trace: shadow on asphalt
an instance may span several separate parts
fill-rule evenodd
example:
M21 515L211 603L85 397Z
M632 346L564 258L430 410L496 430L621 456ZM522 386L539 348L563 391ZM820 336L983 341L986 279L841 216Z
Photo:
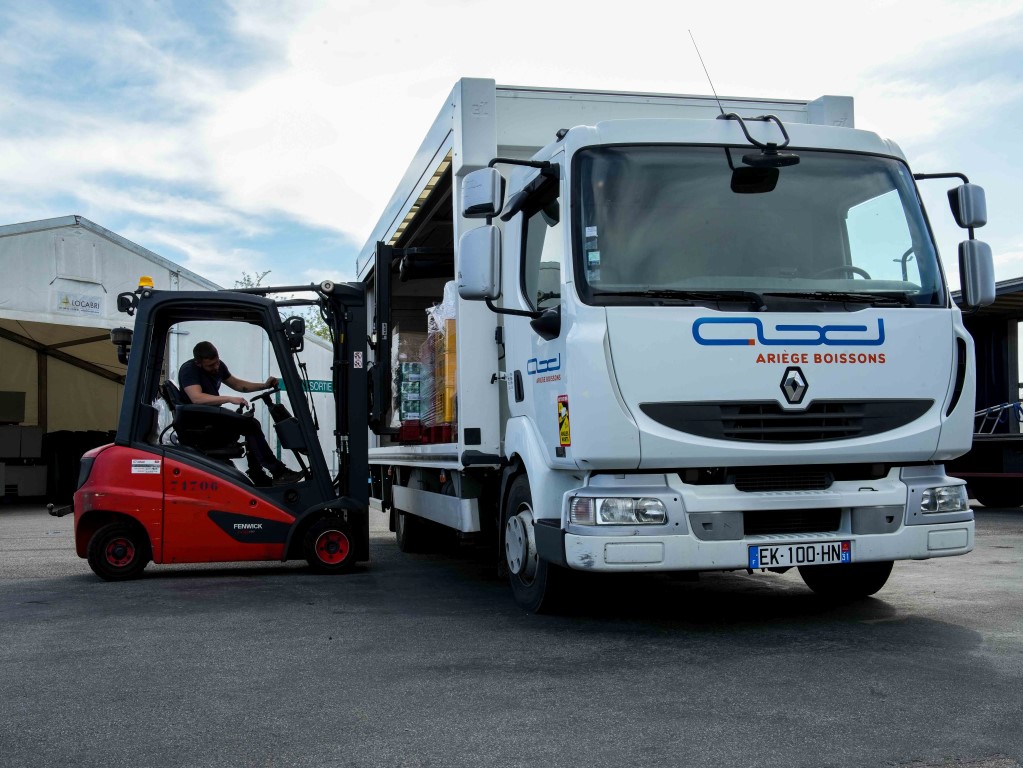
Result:
M590 624L613 632L616 625L633 632L643 628L695 632L742 628L773 630L848 627L852 625L895 624L921 620L897 606L905 603L905 594L889 603L885 593L898 594L901 569L913 566L898 563L887 586L874 597L844 604L831 603L812 594L793 570L786 574L727 572L702 573L697 580L683 575L651 574L571 574L570 598L556 616L532 617L515 604L508 584L496 575L495 554L491 548L464 543L444 546L440 552L408 555L399 551L391 533L375 532L371 539L371 560L346 574L326 576L313 573L303 561L188 565L150 565L138 582L105 583L89 572L50 579L49 589L65 587L84 600L121 596L137 601L174 599L174 593L211 589L224 604L251 603L258 612L270 613L301 601L338 603L337 610L411 617L526 617L534 628L560 629Z

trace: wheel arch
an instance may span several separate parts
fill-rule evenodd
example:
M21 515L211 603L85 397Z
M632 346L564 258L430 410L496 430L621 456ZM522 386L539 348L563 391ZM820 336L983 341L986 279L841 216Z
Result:
M581 477L586 471L551 468L539 436L533 424L527 418L519 417L508 422L505 442L508 465L502 474L502 484L500 500L503 509L511 483L518 474L525 473L529 478L531 494L537 519L557 520L560 524L562 520L562 502L565 493L581 484Z
M139 519L126 513L103 510L91 510L82 514L76 522L75 529L75 540L76 552L79 557L84 558L88 557L88 546L91 539L99 529L110 523L118 523L129 525L143 533L148 544L150 557L155 559L155 550L151 533Z
M334 518L346 523L346 513L351 512L357 514L360 510L352 503L346 504L347 496L321 504L309 509L294 522L290 529L282 555L282 562L291 559L302 559L304 555L304 541L307 531L314 525L323 519ZM357 545L353 538L353 546Z

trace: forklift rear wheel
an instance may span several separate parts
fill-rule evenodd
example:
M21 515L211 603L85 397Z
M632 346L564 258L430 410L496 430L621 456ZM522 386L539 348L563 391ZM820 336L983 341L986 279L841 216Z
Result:
M128 580L139 577L151 558L149 541L144 531L137 527L123 523L110 523L97 530L88 544L87 555L90 566L99 577L108 581Z
M799 567L800 576L811 590L822 597L840 600L854 600L867 597L879 591L885 584L893 568L893 561L825 565Z
M330 518L325 518L313 524L305 535L305 556L312 570L321 573L339 573L349 570L354 563L351 542L340 521Z

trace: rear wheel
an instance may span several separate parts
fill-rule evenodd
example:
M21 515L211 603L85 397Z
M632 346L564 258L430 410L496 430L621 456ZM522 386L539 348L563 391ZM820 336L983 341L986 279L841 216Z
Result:
M505 560L511 588L516 602L524 609L533 613L550 613L559 611L565 607L568 589L567 584L571 575L569 571L538 557L534 538L534 518L530 487L527 476L521 475L512 482L504 512L503 537Z
M87 549L87 558L90 566L99 577L108 581L116 581L132 579L139 577L151 558L151 550L147 534L139 526L122 523L110 523L98 529L89 542Z
M312 570L322 574L338 573L350 570L354 563L352 545L342 522L334 518L325 518L312 525L305 535L304 544L305 556Z
M810 566L798 567L800 575L808 587L820 596L840 600L853 600L867 597L879 591L885 584L893 568L893 561Z
M431 532L426 521L414 515L395 509L395 531L396 539L399 549L405 553L423 553L431 551L433 547Z

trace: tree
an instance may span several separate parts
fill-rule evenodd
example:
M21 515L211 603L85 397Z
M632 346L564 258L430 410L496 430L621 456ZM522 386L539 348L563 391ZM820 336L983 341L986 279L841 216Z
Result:
M251 275L243 270L241 280L235 280L235 288L247 288L258 287L262 285L262 281L271 271L271 269Z
M306 327L308 331L321 338L330 341L330 333L327 325L316 308L310 308L303 315L306 321Z
M298 313L305 319L307 331L330 342L329 330L325 322L316 308L312 307ZM251 274L243 270L241 280L235 280L235 288L248 288L261 287L263 281L273 270L268 270Z

